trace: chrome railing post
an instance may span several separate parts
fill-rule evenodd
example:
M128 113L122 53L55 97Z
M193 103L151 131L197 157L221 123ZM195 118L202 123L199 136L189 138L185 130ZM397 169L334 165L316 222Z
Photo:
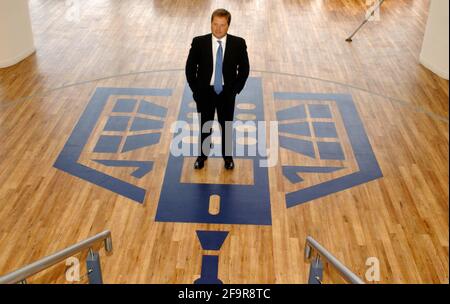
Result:
M316 258L312 261L311 262L310 266L308 284L322 284L323 276L323 263L321 262L320 255L317 254Z
M103 280L102 275L101 266L99 254L91 248L90 247L86 263L86 264L88 272L89 284L103 284Z
M365 284L363 280L356 275L319 243L311 237L309 235L306 239L305 252L305 258L312 263L316 262L310 260L313 255L313 251L317 254L318 258L324 260L323 262L319 260L322 265L324 261L325 262L329 263L333 268L337 270L342 277L348 282L354 284Z
M311 248L308 243L305 244L304 255L305 261L309 261L311 257L311 252L312 252Z
M104 244L106 252L111 253L112 253L113 249L112 240L111 234L108 234L110 235L106 237L104 241L105 244Z
M46 257L10 273L2 276L0 276L0 284L5 284L26 283L27 278L42 271L47 268L52 266L84 250L89 249L95 244L100 241L104 241L106 251L110 253L112 252L112 243L111 232L107 230L92 237L66 248L58 252Z

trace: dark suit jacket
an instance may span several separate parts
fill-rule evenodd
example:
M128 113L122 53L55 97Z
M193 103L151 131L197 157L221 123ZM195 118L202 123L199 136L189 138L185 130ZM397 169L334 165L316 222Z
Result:
M213 71L212 34L195 37L193 40L187 61L185 70L188 83L193 93L194 100L198 102L203 90L205 90L209 87ZM224 92L235 95L240 93L244 87L249 74L249 62L245 40L239 37L227 34L227 38L223 63L223 68Z

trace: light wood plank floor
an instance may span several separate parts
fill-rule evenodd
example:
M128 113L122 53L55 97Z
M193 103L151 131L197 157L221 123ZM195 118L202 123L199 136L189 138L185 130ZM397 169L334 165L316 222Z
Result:
M368 23L350 45L344 41L346 36L358 25L365 13L365 1L348 0L234 1L160 1L126 0L119 1L79 0L79 18L67 18L69 10L64 1L48 0L30 0L30 9L37 53L18 64L0 71L0 272L4 274L106 229L112 230L115 253L108 257L101 250L104 281L112 283L191 283L200 276L202 252L195 230L229 230L229 235L220 251L219 278L225 283L307 283L309 266L303 259L305 236L312 235L357 274L364 278L367 258L376 257L381 262L380 283L448 283L449 212L448 127L448 83L421 66L418 61L428 12L429 0L387 0L382 8L380 21ZM192 37L209 32L209 18L213 9L224 6L233 14L230 33L246 38L251 65L251 76L262 78L266 121L275 120L279 104L274 101L273 91L352 94L352 96L383 174L380 179L288 209L285 203L285 193L293 190L278 165L269 169L272 226L169 223L155 222L155 216L168 159L171 139L170 124L177 119L185 84L184 65ZM172 88L172 96L157 102L169 109L158 148L136 153L150 153L156 165L150 174L137 183L150 193L142 205L56 169L52 166L97 87ZM66 283L63 263L29 280L33 283L52 282ZM280 149L280 161L294 161L288 151ZM328 273L325 282L339 282L335 275Z

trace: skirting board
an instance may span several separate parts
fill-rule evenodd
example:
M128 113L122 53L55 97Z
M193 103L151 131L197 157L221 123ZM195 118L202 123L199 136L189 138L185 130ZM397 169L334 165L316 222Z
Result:
M430 70L437 75L442 78L449 80L449 70L445 71L442 69L438 68L433 64L432 64L425 59L424 57L420 56L420 63L425 67Z
M26 50L23 52L22 52L16 56L15 57L2 60L0 60L0 68L4 68L9 67L18 63L26 58L35 52L36 50L34 46L32 46L31 49Z

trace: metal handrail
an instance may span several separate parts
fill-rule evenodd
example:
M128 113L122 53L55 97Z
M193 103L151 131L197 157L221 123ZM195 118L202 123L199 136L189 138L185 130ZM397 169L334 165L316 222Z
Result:
M0 277L0 284L14 284L20 282L26 282L25 280L29 277L46 269L82 251L90 248L96 243L104 240L104 244L106 252L112 252L113 249L112 244L111 232L107 230L96 235L71 246L64 249L56 253L41 259L22 268Z
M334 267L347 282L354 284L366 284L363 280L355 274L341 262L319 243L310 236L306 237L305 254L305 259L308 260L312 257L312 248L319 254L319 256L323 258Z

